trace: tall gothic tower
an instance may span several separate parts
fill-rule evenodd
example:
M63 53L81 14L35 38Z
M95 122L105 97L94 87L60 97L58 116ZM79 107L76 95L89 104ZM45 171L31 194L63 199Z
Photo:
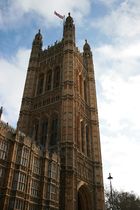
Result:
M75 42L75 26L73 22L73 18L69 14L64 24L63 35L62 41L44 50L42 48L42 36L39 30L33 41L26 81L23 96L18 124L18 129L33 139L37 144L41 146L42 150L47 150L52 153L57 153L60 157L60 180L59 203L59 210L104 210L104 196L101 153L99 131L98 111L97 106L94 70L92 54L89 44L85 41L82 54L79 52Z

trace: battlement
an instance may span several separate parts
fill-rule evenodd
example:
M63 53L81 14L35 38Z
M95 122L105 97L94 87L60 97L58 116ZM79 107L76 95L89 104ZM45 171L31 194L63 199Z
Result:
M10 132L14 134L16 133L16 129L11 126L7 123L3 121L0 121L0 129L1 131L4 130L8 132Z
M63 46L63 38L62 40L58 42L57 40L54 44L55 45L50 45L52 46L48 45L48 47L44 49L41 53L41 57L45 57L43 56L47 57L46 56L48 57L54 55L56 53L61 51Z

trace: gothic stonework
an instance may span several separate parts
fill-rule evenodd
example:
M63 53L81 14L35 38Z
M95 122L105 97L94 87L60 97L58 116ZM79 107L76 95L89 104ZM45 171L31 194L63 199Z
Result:
M44 50L42 48L42 36L40 30L35 36L33 41L25 85L20 112L19 118L16 131L1 121L0 126L0 198L1 196L0 209L7 210L19 209L22 210L64 210L104 210L104 195L101 154L97 103L94 73L94 67L92 57L92 53L89 45L86 40L81 54L75 44L75 26L73 22L73 18L69 14L65 21L62 40L54 45Z

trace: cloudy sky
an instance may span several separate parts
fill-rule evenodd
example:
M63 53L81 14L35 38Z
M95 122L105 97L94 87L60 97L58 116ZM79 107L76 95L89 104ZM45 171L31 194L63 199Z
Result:
M65 16L70 12L74 19L76 27L76 33L77 45L81 51L86 38L90 44L92 49L95 68L100 125L102 149L102 153L104 172L104 180L105 186L109 185L107 178L110 171L113 177L113 187L119 190L133 191L140 195L140 168L139 164L140 158L140 125L139 121L140 115L140 57L140 0L50 0L0 0L0 106L4 106L4 111L2 119L15 127L18 116L28 62L32 41L39 28L44 38L44 48L56 41L61 39L63 25L61 20L54 15L54 10Z

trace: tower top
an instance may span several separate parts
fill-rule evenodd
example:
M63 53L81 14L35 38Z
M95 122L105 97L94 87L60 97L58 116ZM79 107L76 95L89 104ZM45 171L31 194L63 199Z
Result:
M42 36L39 28L37 35L36 33L33 43L33 44L37 45L41 44L42 46Z
M42 30L39 29L37 34L35 36L35 40L42 40L42 36L40 31Z
M64 24L63 38L64 38L66 44L69 43L73 43L75 46L75 27L73 19L70 14L69 12L68 15Z
M70 14L70 13L69 11L68 16L66 19L66 23L73 23L73 19Z
M84 43L83 50L86 51L90 51L90 46L87 41L86 39L85 41L85 45Z

